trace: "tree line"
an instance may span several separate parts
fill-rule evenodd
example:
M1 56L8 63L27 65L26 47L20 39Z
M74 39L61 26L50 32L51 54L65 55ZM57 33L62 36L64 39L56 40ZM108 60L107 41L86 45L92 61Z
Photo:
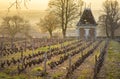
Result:
M52 37L52 33L54 30L58 28L62 30L62 35L64 39L66 36L66 32L68 27L72 25L70 24L79 17L80 17L81 13L82 13L83 1L81 0L50 0L48 4L48 7L49 5L47 12L48 10L48 14L41 20L39 24L38 24L43 31L48 31L51 37Z
M103 4L103 8L102 6L103 10L103 14L99 17L103 19L101 20L99 19L100 22L102 22L101 27L103 29L102 32L106 32L105 33L108 38L110 38L114 39L115 38L115 34L116 30L120 27L120 9L119 2L116 0L106 0Z
M54 0L50 0L48 6L49 6L47 10L47 14L44 18L40 19L40 22L36 24L41 28L42 32L49 32L50 37L54 36L53 35L53 31L58 28L61 29L62 29L62 33L64 38L66 37L66 31L68 27L71 23L74 20L80 15L82 11L83 1L81 0L56 0L58 1ZM15 37L15 36L19 34L19 33L23 33L28 36L29 36L28 32L30 28L30 23L24 19L24 18L19 15L14 15L16 16L6 16L3 18L3 22L1 24L1 34L3 35L8 34L8 35L11 39L12 41ZM10 11L12 7L15 7L17 11L18 10L21 8L23 2L24 4L24 5L27 9L27 4L29 0L14 0L13 3L12 2L8 8L8 14L9 12Z

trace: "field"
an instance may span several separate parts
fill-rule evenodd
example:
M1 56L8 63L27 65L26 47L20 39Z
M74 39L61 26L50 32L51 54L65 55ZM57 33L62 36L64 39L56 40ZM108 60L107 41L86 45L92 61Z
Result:
M23 40L14 42L14 45L11 49L11 44L6 41L6 44L5 42L4 47L1 47L0 54L0 79L120 79L120 43L115 41L109 40L94 40L90 41L71 39L34 39L34 41Z

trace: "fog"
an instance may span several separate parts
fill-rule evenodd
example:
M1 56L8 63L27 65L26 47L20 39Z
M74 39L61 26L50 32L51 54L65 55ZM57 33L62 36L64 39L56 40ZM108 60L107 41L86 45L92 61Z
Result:
M19 15L23 17L27 20L29 20L29 21L31 25L31 35L34 35L36 37L41 36L42 33L40 31L39 26L37 26L37 24L40 20L40 18L43 18L46 14L47 12L43 10L22 10L18 12L15 10L16 11L11 11L8 13L7 14L7 10L0 10L0 24L2 22L2 18L6 16ZM76 22L75 21L72 27L72 31L71 29L69 30L68 28L67 34L70 35L70 33L76 35L75 31L76 27L76 23L78 22L80 18L79 16L77 20L76 21ZM96 21L98 21L98 18L100 15L101 14L99 10L92 10L94 16Z

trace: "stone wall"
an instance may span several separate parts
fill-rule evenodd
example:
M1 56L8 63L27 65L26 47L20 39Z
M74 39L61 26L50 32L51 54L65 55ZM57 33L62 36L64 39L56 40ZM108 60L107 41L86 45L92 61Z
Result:
M88 39L95 39L95 35L96 37L95 32L95 28L90 28L89 33L90 37L89 35ZM80 37L81 39L85 39L85 29L84 28L80 28Z

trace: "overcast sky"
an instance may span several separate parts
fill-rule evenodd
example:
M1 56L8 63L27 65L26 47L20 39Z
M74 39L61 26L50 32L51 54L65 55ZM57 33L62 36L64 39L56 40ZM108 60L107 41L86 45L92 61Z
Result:
M47 7L49 0L31 0L28 5L28 8L31 10L45 10ZM82 0L85 1L87 4L87 6L90 2L91 4L91 6L93 10L101 10L102 9L101 6L102 8L102 3L106 0ZM3 10L8 8L11 3L12 2L16 0L0 0L0 9L2 10L3 8ZM25 9L25 7L22 7L22 9ZM120 0L118 0L119 1L120 3Z

